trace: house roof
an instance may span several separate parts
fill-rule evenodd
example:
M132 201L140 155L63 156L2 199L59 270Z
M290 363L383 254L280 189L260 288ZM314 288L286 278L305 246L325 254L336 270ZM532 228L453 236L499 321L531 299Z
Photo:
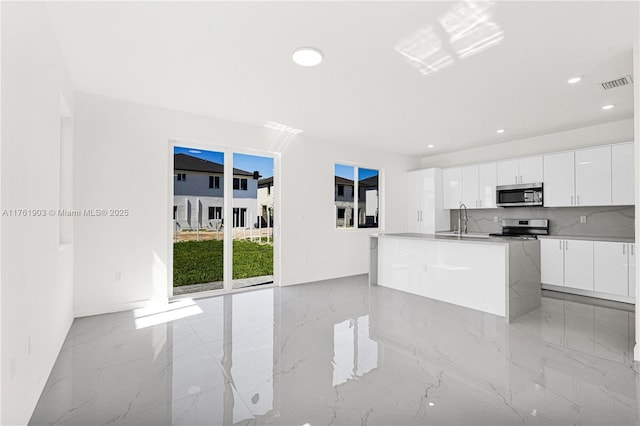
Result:
M367 178L363 179L359 181L359 186L362 187L377 187L378 185L378 175L374 175L376 176L371 176Z
M210 173L223 174L224 172L224 166L221 164L180 153L181 154L174 154L174 170L190 171ZM252 176L254 173L235 168L233 170L233 175Z
M270 186L273 186L273 177L267 177L269 178L260 179L258 182L258 188L262 188Z
M350 180L339 176L335 176L335 184L353 186L354 184L353 180Z

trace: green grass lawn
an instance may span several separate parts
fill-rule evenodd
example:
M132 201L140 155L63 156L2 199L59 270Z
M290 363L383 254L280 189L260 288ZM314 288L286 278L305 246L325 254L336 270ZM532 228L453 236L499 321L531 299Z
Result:
M223 241L194 241L174 243L174 279L173 285L178 286L218 281L223 281ZM261 245L253 242L238 240L233 240L233 279L246 278L273 274L273 245Z

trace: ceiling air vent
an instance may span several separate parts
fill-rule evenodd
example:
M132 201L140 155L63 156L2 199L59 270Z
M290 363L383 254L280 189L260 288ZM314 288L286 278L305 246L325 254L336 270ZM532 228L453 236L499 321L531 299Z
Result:
M613 80L601 83L602 86L604 90L609 90L615 88L624 86L629 85L633 83L633 78L629 75Z

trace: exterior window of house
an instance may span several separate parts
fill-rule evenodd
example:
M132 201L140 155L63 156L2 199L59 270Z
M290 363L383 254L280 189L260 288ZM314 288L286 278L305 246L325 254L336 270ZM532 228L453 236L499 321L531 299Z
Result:
M335 222L337 228L352 228L356 226L360 228L379 228L379 170L349 165L335 164L334 182L335 204Z
M219 207L211 206L209 207L208 208L208 220L219 219L223 218L222 217L222 207Z
M247 179L245 178L234 178L233 181L233 189L236 190L242 190L246 191L248 188Z
M247 209L245 208L233 208L233 226L236 227L245 227L246 221L248 220L247 215Z
M173 220L176 220L177 216L177 210L178 206L176 205L174 205L173 208Z
M177 176L177 180L180 181L186 181L186 174L184 173L178 173Z
M220 188L220 177L218 176L209 176L209 188L218 189Z
M271 186L267 186L267 195L270 195L271 193Z

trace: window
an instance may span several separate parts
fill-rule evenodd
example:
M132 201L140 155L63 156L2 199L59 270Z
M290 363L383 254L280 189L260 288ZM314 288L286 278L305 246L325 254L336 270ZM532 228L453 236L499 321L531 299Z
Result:
M220 177L218 176L209 176L209 188L218 189L220 188Z
M377 228L379 224L379 171L375 169L362 168L355 166L335 164L334 172L335 214L336 228L353 228L357 222L357 228ZM357 214L357 220L353 220Z
M242 190L246 191L248 187L247 180L246 178L233 178L233 189L236 190Z
M179 206L175 205L173 207L173 220L176 220L177 216L177 211L178 207Z
M186 181L186 174L184 173L178 173L177 176L177 181Z
M267 186L267 195L270 195L271 193L271 186L269 186L271 185Z
M209 207L208 208L208 220L219 219L223 218L222 217L222 207L219 207L211 206Z
M233 227L245 227L245 225L247 218L247 209L245 208L233 208Z

